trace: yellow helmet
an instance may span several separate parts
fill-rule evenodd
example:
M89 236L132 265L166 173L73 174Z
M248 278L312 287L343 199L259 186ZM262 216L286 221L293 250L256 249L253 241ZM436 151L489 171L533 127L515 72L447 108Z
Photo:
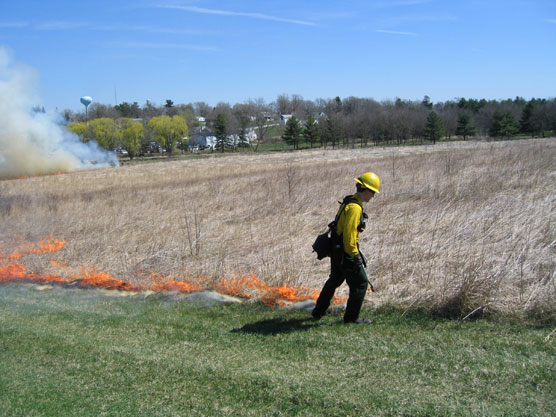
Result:
M367 172L362 175L358 178L355 179L355 181L365 188L375 192L375 193L379 193L380 183L380 178L375 173L371 172Z

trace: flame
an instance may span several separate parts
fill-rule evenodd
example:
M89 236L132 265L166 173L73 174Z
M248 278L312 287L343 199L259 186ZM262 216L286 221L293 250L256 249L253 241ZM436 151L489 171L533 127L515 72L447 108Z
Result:
M0 265L0 282L8 282L14 280L23 279L26 275L26 270L25 266L17 262L12 262L6 265Z
M154 291L158 292L162 292L166 291L187 293L201 291L203 290L203 287L197 284L184 281L178 281L172 276L165 277L161 274L150 271L150 275L152 284L151 286Z
M54 267L64 269L70 268L69 267L66 263L56 260L50 260L50 264Z
M257 299L269 307L283 306L288 303L302 301L310 299L316 300L319 294L318 290L302 287L291 287L285 284L279 286L271 287L259 279L254 272L246 275L237 274L230 277L224 277L211 283L207 277L200 277L196 279L182 277L178 280L173 276L166 276L149 270L150 280L150 285L137 285L124 280L113 277L107 272L98 271L94 266L83 266L79 271L71 269L66 263L55 260L49 261L52 268L64 270L64 277L70 274L71 278L64 278L56 273L50 274L38 274L27 270L26 266L16 260L31 255L38 255L57 252L62 250L66 242L49 235L36 242L22 242L9 256L0 251L0 283L15 282L30 282L66 286L70 285L82 288L99 288L111 290L130 291L138 292L150 289L157 292L175 292L188 293L211 289L223 294L249 299ZM331 303L336 304L345 302L346 298L339 298L335 296ZM4 245L0 241L0 248Z
M99 272L93 267L87 267L81 270L81 275L76 278L71 282L82 288L92 287L115 290L134 291L141 291L145 288L134 285L124 280L114 278L105 272Z
M257 278L253 272L250 275L246 276L237 275L230 278L225 277L213 287L217 291L231 296L235 296L248 299L253 297L257 293L269 291L269 287Z
M65 241L56 239L51 235L49 235L42 238L37 242L22 242L16 250L6 257L10 260L15 260L31 254L35 254L35 255L47 253L53 253L62 250L65 244ZM0 260L3 258L0 256Z
M48 274L36 274L30 271L22 264L18 262L10 262L9 264L0 264L0 283L12 282L15 281L30 281L42 284L63 284L68 282L56 275Z

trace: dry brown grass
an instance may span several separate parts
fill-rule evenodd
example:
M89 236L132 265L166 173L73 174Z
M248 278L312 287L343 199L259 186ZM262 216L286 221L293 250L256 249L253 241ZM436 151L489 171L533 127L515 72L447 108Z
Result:
M406 306L425 306L456 315L480 306L490 311L550 313L556 312L556 230L556 143L554 139L503 142L471 142L388 149L321 150L261 155L230 155L225 157L134 165L94 171L0 182L0 221L4 253L23 240L32 241L48 234L67 241L63 252L30 258L28 266L37 273L50 272L49 257L76 268L86 264L136 284L149 279L149 270L167 276L214 280L237 273L254 273L268 284L288 284L319 288L327 277L328 261L317 261L310 247L317 233L323 231L339 206L335 202L354 190L353 178L370 169L381 176L383 192L367 205L371 225L362 236L361 247L370 260L369 276L378 292L366 298L372 302L398 302Z

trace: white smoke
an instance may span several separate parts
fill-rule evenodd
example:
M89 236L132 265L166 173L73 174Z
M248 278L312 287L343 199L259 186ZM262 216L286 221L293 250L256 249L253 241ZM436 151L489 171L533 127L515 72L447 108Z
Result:
M0 47L0 178L45 174L106 167L119 164L115 153L103 149L94 142L82 143L78 137L59 124L61 117L57 114L32 112L32 108L39 103L37 95L38 73L30 67L13 63L7 50Z

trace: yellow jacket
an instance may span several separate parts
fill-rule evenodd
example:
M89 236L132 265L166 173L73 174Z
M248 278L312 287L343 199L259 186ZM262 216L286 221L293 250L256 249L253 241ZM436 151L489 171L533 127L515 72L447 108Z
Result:
M342 236L344 252L349 256L353 257L359 254L359 251L357 246L359 239L359 234L358 227L360 223L363 212L362 205L362 201L357 192L354 196L360 204L352 203L347 204L345 208L340 215L336 228L336 233Z

